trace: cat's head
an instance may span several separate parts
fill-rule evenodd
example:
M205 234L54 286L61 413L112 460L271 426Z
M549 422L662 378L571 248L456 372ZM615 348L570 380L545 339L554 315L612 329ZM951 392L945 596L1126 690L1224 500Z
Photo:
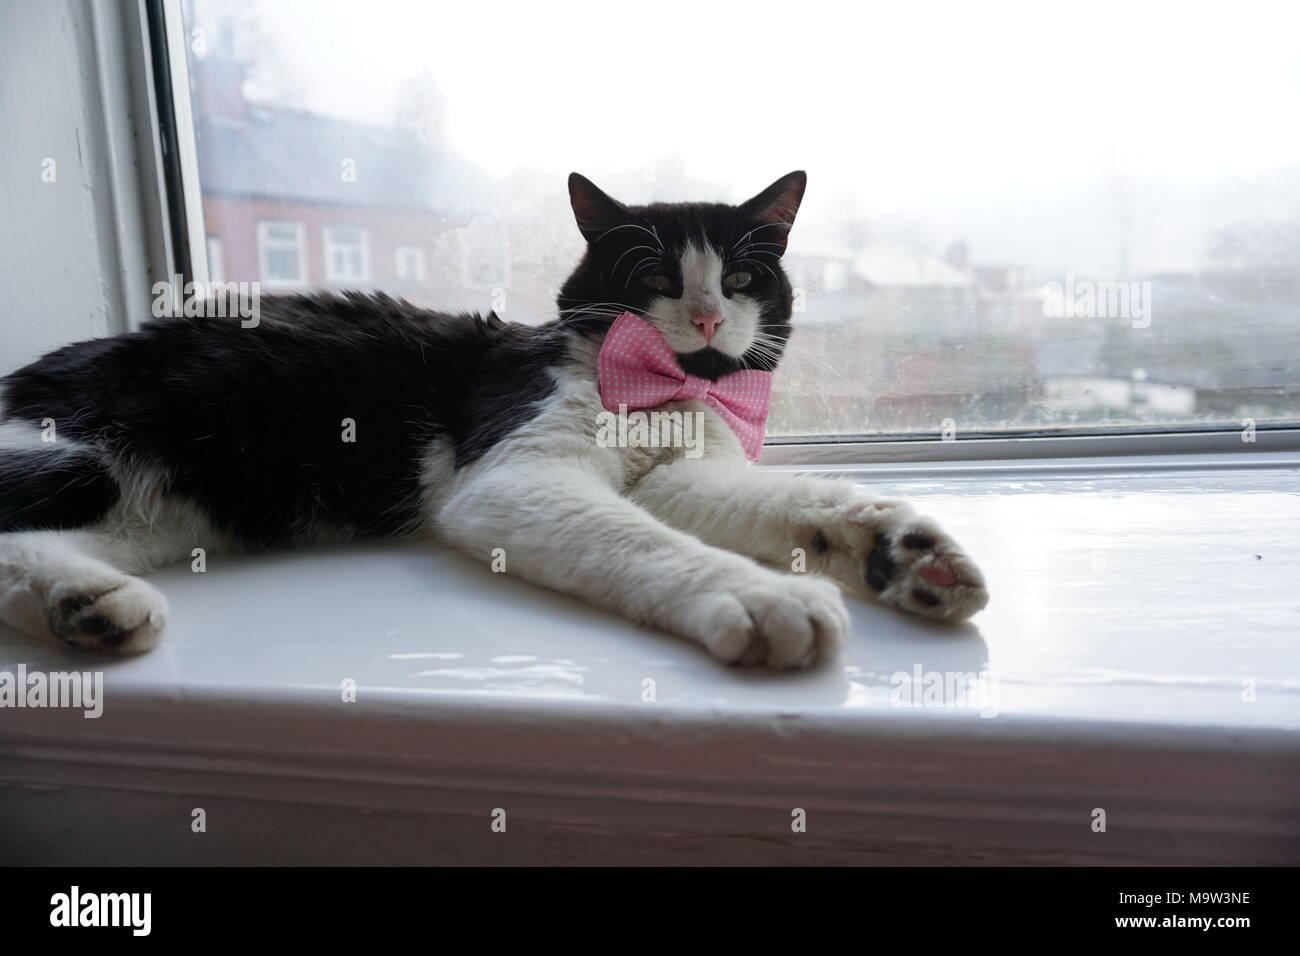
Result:
M772 370L780 359L790 332L792 290L780 262L807 182L803 171L789 173L743 204L680 203L627 206L612 198L577 172L568 177L571 204L588 249L560 292L557 302L565 321L598 324L630 310L659 329L687 372L710 380L742 368Z

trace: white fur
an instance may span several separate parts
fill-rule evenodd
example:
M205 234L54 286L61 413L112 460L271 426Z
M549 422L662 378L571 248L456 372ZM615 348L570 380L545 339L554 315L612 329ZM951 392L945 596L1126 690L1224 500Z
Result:
M658 328L675 352L687 353L701 349L708 345L732 357L739 358L753 345L759 328L761 314L757 302L740 291L727 298L722 293L723 263L716 250L689 245L680 257L683 286L681 298L661 296L651 300L645 313L647 320ZM721 320L711 344L690 321L694 315L720 312Z
M455 545L487 561L495 549L504 549L508 571L700 643L721 660L763 663L776 667L798 666L835 652L847 625L847 613L833 585L813 579L793 581L742 556L707 545L688 533L668 527L626 496L647 473L678 456L679 449L625 449L602 447L596 441L597 416L602 409L594 375L595 347L582 344L556 376L557 391L542 403L537 415L476 463L454 474L435 521L440 534ZM704 451L744 468L744 455L732 432L711 411L706 422ZM686 402L682 410L703 411L705 406Z
M160 492L163 477L154 470L118 468L113 475L123 491L120 500L103 520L86 528L68 531L37 531L0 534L0 620L38 638L57 637L81 647L129 652L146 650L157 644L165 627L169 607L162 593L136 575L190 556L194 547L203 547L208 555L228 549L231 543L192 507ZM124 636L122 643L109 649L98 631L105 627ZM11 431L7 443L20 444L23 435Z
M904 502L874 497L855 483L729 467L682 458L647 475L632 492L633 499L670 526L687 529L706 542L790 571L797 566L837 581L849 593L919 615L941 619L963 619L983 608L988 600L981 573L960 548L930 519L919 516ZM891 540L887 552L898 568L889 586L878 594L866 585L866 561L880 534ZM940 563L954 571L959 583L947 588L933 587L920 573L926 566ZM935 541L935 547L922 551L905 548L902 540L912 532L924 533ZM913 594L918 587L942 599L938 605L922 605ZM818 553L813 540L819 531L828 547Z
M698 642L721 660L779 667L800 666L834 654L847 627L848 615L833 579L855 594L875 597L863 580L866 557L880 532L891 534L900 574L879 599L896 607L934 617L962 618L983 606L985 596L978 570L942 532L901 505L875 499L853 484L767 474L749 465L732 431L704 404L682 403L681 410L705 412L704 457L692 461L673 449L616 449L598 446L594 436L601 406L594 373L594 345L576 346L572 362L557 373L557 389L532 420L472 466L454 475L435 522L449 541L483 559L504 548L508 571ZM911 597L921 566L942 559L962 580L937 608L920 605ZM897 542L912 530L930 532L939 544L927 555L908 553ZM789 570L794 547L807 551L809 575L782 574L756 561ZM811 539L819 529L832 545L824 554L812 554Z

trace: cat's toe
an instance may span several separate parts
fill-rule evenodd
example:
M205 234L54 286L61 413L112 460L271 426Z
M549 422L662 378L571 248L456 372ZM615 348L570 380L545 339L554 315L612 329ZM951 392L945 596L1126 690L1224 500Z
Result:
M166 599L155 588L139 578L124 576L117 582L72 583L56 588L51 596L47 614L50 629L58 638L75 647L124 653L142 652L156 646L165 627L168 609Z
M930 520L910 515L903 515L897 526L877 531L863 569L866 584L879 601L896 608L930 618L954 621L964 620L986 607L988 594L982 573L960 547Z
M770 575L758 583L718 596L717 605L705 632L703 643L715 657L725 662L742 666L787 669L807 667L838 654L849 622L848 613L836 585L820 579Z

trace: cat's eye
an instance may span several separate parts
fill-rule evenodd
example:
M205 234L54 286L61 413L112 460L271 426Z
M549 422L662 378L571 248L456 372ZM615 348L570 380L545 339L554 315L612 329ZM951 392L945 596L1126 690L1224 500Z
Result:
M669 276L662 274L650 274L641 277L641 281L649 287L659 292L664 293L668 292L672 287L672 281Z
M724 278L723 283L726 288L733 291L743 290L751 284L752 280L752 274L745 272L734 272L729 274Z

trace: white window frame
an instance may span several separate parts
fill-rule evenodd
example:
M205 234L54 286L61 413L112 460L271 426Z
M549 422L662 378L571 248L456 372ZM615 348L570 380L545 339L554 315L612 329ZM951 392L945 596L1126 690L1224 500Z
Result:
M1140 456L1149 458L1142 465L1146 470L1166 466L1148 456L1165 456L1167 466L1277 466L1278 456L1300 451L1300 428L1257 426L1253 441L1243 441L1243 429L1207 428L1154 432L1135 429L1102 433L1056 434L960 437L950 441L925 436L877 439L861 437L768 437L761 464L785 466L837 466L906 467L912 471L950 472L966 463L978 463L982 469L995 466L1018 471L1041 468L1048 462L1088 470L1122 462L1122 467L1137 469Z
M306 285L308 277L306 233L302 222L291 220L259 220L257 224L259 275L262 284L269 287L297 287ZM278 239L272 239L269 235L270 228L293 227L296 234L296 249L298 253L299 275L293 279L273 278L268 275L268 253L272 245L287 247L288 243Z
M364 227L346 223L334 223L322 226L322 238L323 244L325 281L332 283L352 284L369 282L371 275L368 232ZM339 274L334 271L333 255L336 250L345 249L350 251L356 248L356 244L336 242L332 237L332 231L341 229L356 230L360 237L361 274Z
M221 283L225 281L224 255L223 239L218 235L208 235L206 239L205 250L207 256L208 276L210 282Z
M424 247L417 245L405 244L396 246L394 265L397 281L420 283L424 282L426 278L426 259ZM404 256L411 256L417 267L413 276L402 276L402 265Z

